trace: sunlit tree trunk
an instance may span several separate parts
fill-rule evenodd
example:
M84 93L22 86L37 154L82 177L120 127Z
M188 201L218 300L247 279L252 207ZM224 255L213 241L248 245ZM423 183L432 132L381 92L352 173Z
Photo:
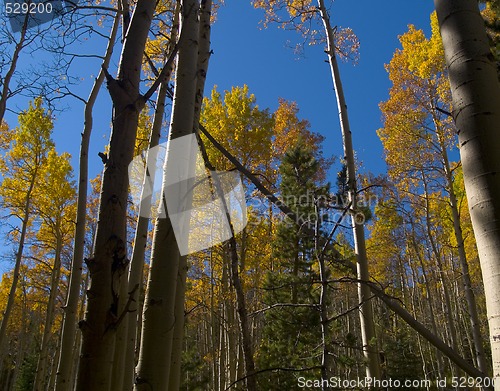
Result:
M461 161L463 168L465 186L482 270L489 325L494 377L496 381L495 389L500 391L500 290L500 205L500 160L498 156L500 149L500 87L493 57L491 53L483 21L476 0L459 0L453 1L435 0L435 4L448 67L453 103L453 114L458 131Z
M124 379L123 385L120 389L132 391L133 387L137 352L137 332L141 317L139 299L143 284L143 276L144 264L150 218L148 216L151 210L152 197L141 197L141 202L139 206L138 219L135 232L134 244L128 279L128 290L131 302L129 309L129 315L126 319L127 325L127 335L124 367L123 371ZM150 136L146 161L150 161L150 154L156 151L155 147L159 144L165 111L165 103L169 88L170 75L173 71L174 61L167 61L168 70L165 79L160 85L157 97L152 127ZM180 2L177 2L175 10L174 20L171 32L171 43L167 55L173 54L178 35L179 25ZM151 165L146 168L143 187L147 185L150 189L154 189L155 171L157 165ZM156 162L156 155L151 160Z
M319 244L320 237L320 222L321 210L318 204L320 202L315 198L315 212L316 216L315 229L315 252L318 258L320 281L320 292L319 307L321 327L322 350L321 365L322 389L323 391L327 390L327 386L332 368L329 347L330 340L329 331L329 325L327 300L327 296L329 283L328 278L328 274L324 255Z
M141 202L139 206L138 217L128 279L128 291L131 295L131 303L129 309L130 313L126 320L127 324L127 335L125 359L123 390L132 390L133 386L134 372L136 357L136 346L137 330L140 306L138 302L140 297L143 279L144 261L147 244L149 223L150 219L147 215L151 209L151 197L141 197ZM150 155L150 150L158 145L161 134L161 128L163 120L165 103L168 89L168 84L162 82L158 93L152 129L148 146L149 150L146 159L148 162ZM154 181L155 174L154 170L155 166L148 167L149 171L143 181ZM149 185L154 187L154 182Z
M212 0L201 0L199 16L197 71L197 80L193 124L193 132L197 132L197 123L199 123L204 93L205 83L211 51L210 46L211 20L211 14ZM187 256L181 256L179 262L179 269L176 289L175 308L174 310L176 322L174 327L174 331L171 358L171 366L168 390L178 390L180 386L182 347L182 342L184 334L184 307L186 286L187 268Z
M104 72L102 69L95 81L84 109L84 125L80 150L76 224L75 229L73 254L70 279L67 298L64 308L64 314L59 359L59 364L57 369L55 391L69 391L73 382L71 380L73 357L76 353L74 349L74 344L77 326L78 305L80 300L80 293L85 242L88 181L88 153L93 121L92 111L100 89L104 81ZM120 16L116 15L114 20L102 65L107 69L112 54L119 25Z
M62 240L60 233L60 229L56 228L56 244L53 268L51 278L51 282L49 296L46 311L46 316L37 367L35 379L34 391L45 391L47 384L47 367L51 364L48 359L48 353L49 343L52 337L53 337L52 330L55 314L55 308L59 285L61 270L61 262Z
M150 390L167 390L170 376L172 348L175 324L184 319L176 319L175 312L175 300L180 260L180 254L165 202L161 203L160 216L156 219L150 268L144 308L139 360L135 385L135 391ZM176 81L169 136L170 141L192 134L193 128L195 99L196 93L198 45L198 0L184 0L182 4L181 42L179 44L179 51L176 74ZM164 167L165 173L169 163L169 151L168 149ZM166 179L164 174L164 182L162 186L162 195L165 194Z
M334 33L324 1L318 0L319 9L324 26L327 39L327 52L331 69L333 83L336 94L343 142L345 163L347 167L348 200L354 213L357 209L357 191L355 161L351 134L347 112L347 107L343 91L336 55L334 39ZM379 354L375 337L375 330L370 289L365 283L358 283L358 292L360 307L359 311L364 355L367 361L366 372L367 377L380 379L381 374L380 369ZM368 264L365 241L364 224L356 220L356 214L352 213L351 218L354 240L354 247L357 263L357 276L360 281L369 281Z
M119 66L118 79L114 79L107 73L108 88L113 102L113 117L109 153L105 163L100 200L99 214L93 256L86 261L90 275L90 286L87 292L87 308L84 320L79 323L83 338L78 373L76 391L109 391L114 350L114 335L120 315L117 311L119 300L128 300L119 296L119 287L127 260L126 247L126 218L128 195L128 166L133 157L139 114L144 106L144 98L140 95L139 86L141 78L141 68L144 49L156 2L149 0L138 0L126 35Z
M472 333L474 348L474 356L477 362L478 369L486 373L487 369L485 353L484 351L476 300L472 286L465 246L460 219L458 203L455 192L452 171L450 165L446 148L441 136L439 139L443 165L449 197L450 207L451 208L455 239L457 243L457 250L459 258L465 297L469 314L471 331Z

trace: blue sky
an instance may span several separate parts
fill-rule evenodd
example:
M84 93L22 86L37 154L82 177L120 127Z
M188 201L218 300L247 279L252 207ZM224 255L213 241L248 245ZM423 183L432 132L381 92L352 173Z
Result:
M205 93L209 93L213 85L217 84L219 90L229 89L234 85L247 84L256 97L260 107L276 108L278 97L297 102L300 110L299 115L311 122L311 129L326 136L324 148L326 154L340 156L342 152L341 137L336 104L327 57L320 45L307 47L301 59L286 45L287 41L300 42L299 34L279 29L275 24L264 30L258 22L263 19L263 12L252 8L249 2L238 0L226 0L226 5L220 9L217 22L212 29L212 46L215 54L211 57ZM432 1L412 0L387 0L380 2L365 0L356 1L336 0L331 10L332 24L352 28L360 40L360 58L357 65L341 62L340 67L357 158L363 162L364 169L377 173L385 172L382 147L375 131L381 127L381 116L378 104L387 98L390 85L384 65L390 61L395 50L399 45L398 36L406 31L408 24L413 24L430 34L429 19L434 6Z
M310 121L312 130L325 135L324 153L329 156L342 154L341 137L335 98L327 59L322 46L311 46L306 48L304 55L300 59L287 45L287 41L297 42L301 40L297 33L281 30L275 24L264 30L260 22L264 17L262 11L254 9L248 0L226 0L226 4L218 11L218 19L212 29L212 46L214 53L210 62L205 92L208 96L214 84L220 91L247 84L261 108L276 109L279 97L298 102L299 116ZM375 131L381 126L378 104L387 98L390 85L384 65L389 62L395 49L399 47L398 36L406 31L408 24L413 24L429 33L429 18L433 8L432 0L386 0L382 2L336 0L331 8L332 24L352 28L360 40L360 58L358 64L341 63L341 74L346 95L354 146L358 160L363 163L363 170L378 174L385 171L382 147ZM80 137L83 125L83 104L77 100L65 102L69 109L56 114L54 137L59 152L66 151L73 155L73 168L77 172ZM94 128L90 154L91 178L102 170L102 163L97 154L108 143L111 113L111 102L107 91L103 89L96 105ZM86 60L74 69L82 80L76 91L83 96L88 96L92 82L99 69L99 60ZM82 44L82 52L103 52L103 41L91 40ZM11 107L25 108L28 104L23 98L10 101ZM119 53L115 53L109 72L115 73L118 63ZM21 62L36 64L41 58L26 56L21 58ZM16 115L8 114L6 118L11 126L16 126Z
M325 154L338 156L342 154L341 138L334 92L326 56L321 45L306 47L303 56L298 57L286 42L298 43L301 39L297 33L280 29L275 24L264 30L260 21L264 18L262 10L254 9L249 1L237 0L226 0L212 29L212 46L214 53L211 57L205 92L208 96L213 86L217 85L220 91L247 84L261 108L276 109L279 97L298 102L299 116L310 121L312 130L323 134L326 138L324 146ZM433 2L429 0L386 0L382 2L336 0L331 9L332 24L352 28L360 40L360 58L357 65L341 62L340 67L357 158L363 163L363 169L379 174L385 171L382 147L375 132L381 125L378 104L387 98L390 85L384 65L389 62L395 49L399 46L398 36L406 31L409 23L413 24L429 33L429 18L433 8ZM79 100L65 101L68 107L63 113L56 113L54 136L58 150L70 152L73 156L73 167L77 169L80 138L83 121L83 105ZM91 176L97 174L103 167L97 155L108 141L110 127L111 105L108 92L103 88L94 111L95 121L91 151ZM83 97L88 96L93 78L99 70L99 61L84 60L72 70L83 80L76 90ZM103 41L92 41L82 44L82 52L103 52ZM119 53L115 53L109 72L116 72ZM20 108L27 107L26 100L17 99L10 102ZM16 117L10 113L6 118L11 126L16 126ZM39 58L23 57L22 61L36 64Z
M252 8L250 1L236 0L226 0L212 29L212 46L214 53L210 61L205 93L209 95L213 86L217 85L220 91L247 84L261 108L269 107L274 110L280 97L297 102L300 110L299 116L310 121L312 130L323 134L326 138L324 148L325 154L341 156L342 150L336 103L326 56L321 46L307 46L303 56L299 58L287 45L287 41L300 42L298 33L279 29L275 24L266 29L262 28L263 11ZM429 0L386 0L382 2L336 0L331 10L332 24L352 28L360 40L360 58L357 65L342 62L340 66L357 157L363 164L364 170L380 173L385 171L382 147L375 132L381 125L378 104L387 98L390 85L384 65L389 62L395 49L399 46L398 36L407 30L407 25L411 23L429 33L429 18L433 8L433 2ZM82 124L83 108L81 102L74 100L66 102L68 109L56 115L54 137L59 151L69 151L73 156L73 164L76 170ZM95 124L92 141L91 164L92 175L97 174L103 167L97 155L108 141L111 110L110 99L106 90L102 90L95 111ZM99 61L87 61L75 69L83 81L77 90L84 98L88 95L94 75L98 73ZM86 52L97 47L93 41L90 47L84 44L81 49ZM116 72L118 55L116 55L109 72ZM10 115L6 118L11 126L15 125L16 116ZM15 101L19 107L26 107L26 102ZM24 61L37 62L37 58L24 58Z

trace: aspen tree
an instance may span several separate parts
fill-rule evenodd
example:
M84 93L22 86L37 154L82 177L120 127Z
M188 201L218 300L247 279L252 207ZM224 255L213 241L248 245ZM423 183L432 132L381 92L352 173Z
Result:
M356 255L357 269L357 277L361 281L358 285L358 297L360 305L360 317L363 351L367 361L366 374L368 378L381 378L379 355L377 348L374 323L370 289L366 283L369 279L368 263L365 240L364 225L356 221L357 203L357 183L354 153L346 103L339 71L335 43L334 30L330 23L330 18L323 0L317 0L327 39L327 51L338 106L343 143L345 163L347 168L348 200L354 213L350 213L354 239L354 250Z
M196 100L194 109L193 130L194 134L198 132L197 126L200 120L201 108L203 100L206 79L211 51L210 47L212 7L212 0L202 0L200 4L199 18L197 71ZM176 321L174 328L174 332L171 356L171 366L168 390L178 390L180 386L181 376L182 344L184 333L184 323L186 280L187 274L187 256L181 256L179 262L179 272L177 282L174 310Z
M51 362L47 359L50 340L54 339L53 328L57 310L56 305L60 287L61 272L64 246L69 240L73 226L70 222L74 219L74 205L73 201L75 194L74 184L70 180L72 173L69 154L58 155L55 150L51 150L48 154L46 163L41 174L43 181L40 185L34 200L34 209L43 222L37 233L48 247L53 249L53 261L50 282L50 289L47 304L46 315L36 371L34 390L47 390L48 380L48 367Z
M156 165L152 165L145 168L138 215L128 281L128 290L131 295L131 304L129 308L130 313L127 320L127 342L124 372L124 390L132 390L134 385L134 376L138 346L137 340L140 323L142 307L138 303L143 285L143 273L150 218L148 217L152 206L152 196L144 197L143 193L146 186L151 189L155 187ZM166 54L168 58L164 67L168 67L165 78L160 85L156 101L153 122L149 138L148 150L145 158L146 162L151 161L156 161L156 153L160 138L165 112L166 99L169 92L169 80L174 67L174 59L177 52L176 44L179 32L180 0L175 5L173 20L170 32L170 44ZM155 71L157 78L159 72Z
M0 171L3 177L3 181L0 187L0 198L3 207L8 209L21 220L11 288L0 326L0 347L3 345L11 312L13 308L19 279L26 237L33 213L33 198L40 179L40 173L49 151L54 146L50 136L53 126L50 116L42 106L42 98L37 98L34 103L30 102L29 107L26 111L20 114L18 118L20 126L14 132L9 150L0 162Z
M64 318L62 327L59 360L59 364L57 370L55 387L56 391L69 391L72 387L71 377L73 358L77 353L73 350L77 326L78 305L80 300L80 292L82 275L86 228L87 212L88 168L88 154L91 134L93 126L93 108L100 89L105 79L104 70L101 69L94 83L85 105L84 114L84 128L82 134L79 162L79 172L77 198L77 210L72 263L67 299L64 308ZM105 69L109 66L119 25L120 17L117 13L114 20L102 65Z
M254 237L255 231L250 223L237 238L230 238L226 244L210 249L211 270L206 272L221 282L218 287L211 287L210 314L211 321L218 322L212 326L213 343L209 346L214 357L212 374L213 388L222 390L241 380L246 382L248 390L255 386L255 376L248 376L255 371L254 353L255 339L252 324L253 319L248 315L258 284L258 267L252 266L252 262L260 262L245 255L251 251L255 251L255 247L249 245L247 236ZM234 87L229 91L225 91L223 96L214 87L210 98L205 99L202 110L202 121L204 125L200 125L201 134L205 126L250 166L254 170L269 176L273 175L270 166L272 160L271 153L271 142L273 122L267 109L262 110L257 106L255 97L246 86ZM205 165L210 171L230 170L231 166L212 145L203 143ZM225 181L219 177L211 174L211 183L214 197L221 199L222 187ZM224 221L232 224L232 219L223 216ZM217 298L213 298L213 291L218 292Z
M432 35L428 40L421 31L410 25L408 32L399 37L403 48L396 51L391 61L386 67L393 85L390 91L390 99L380 105L384 116L384 127L378 133L384 145L390 174L398 183L397 187L407 191L412 187L427 186L426 182L433 182L438 192L442 187L450 196L442 201L449 204L465 293L465 298L467 302L475 351L474 354L480 370L486 371L485 356L476 304L469 272L467 255L465 251L457 199L454 188L454 174L448 155L455 139L455 129L451 119L437 110L447 110L451 100L447 75L445 71L444 54L435 14L431 18ZM437 262L441 263L441 255L437 253L435 241L431 234L431 222L427 220L429 237ZM453 338L454 321L450 313L451 309L447 306L450 333ZM442 283L442 289L449 290L448 286ZM403 142L408 148L401 148Z
M447 63L452 95L453 109L452 113L458 130L460 153L469 208L480 259L486 298L493 366L493 375L496 381L495 389L500 391L500 297L498 288L500 283L500 179L497 175L500 171L500 160L497 155L500 148L499 128L500 124L500 87L483 20L480 14L477 2L473 0L459 0L453 1L435 0L435 4Z
M372 294L380 298L385 304L411 327L459 367L472 377L483 377L485 374L473 366L453 350L436 335L432 332L423 324L416 319L402 306L398 300L391 296L387 295L382 288L372 282L368 281L367 285L370 289ZM202 133L219 152L223 155L271 202L300 226L304 225L304 221L297 216L286 204L279 200L277 196L264 186L260 180L251 172L234 156L223 146L216 140L211 135L204 127L199 127ZM357 266L348 260L343 259L341 255L333 248L329 248L333 251L337 262L352 273L357 275ZM488 386L484 388L490 389Z
M283 6L291 18L293 27L304 36L314 42L318 37L308 24L318 17L323 27L323 36L326 40L327 47L325 51L328 56L331 74L337 102L343 145L345 163L347 167L348 195L348 201L351 206L351 222L354 241L354 247L357 263L358 285L359 313L364 354L366 359L366 375L370 378L381 378L379 355L376 340L370 289L365 283L369 281L368 262L365 241L364 224L356 222L357 208L357 183L353 144L345 98L337 60L339 55L337 45L337 35L333 26L324 0L317 0L314 5L312 0L302 1L282 1L276 0L268 2L261 0L254 0L255 6L266 9L269 19L279 19L276 14ZM350 31L346 30L346 36L352 36ZM295 22L296 18L301 22Z
M161 202L159 216L156 218L149 275L144 306L139 361L137 367L137 375L134 389L138 391L154 389L163 390L168 389L171 364L171 353L176 322L184 320L176 319L175 312L175 300L179 269L180 251L174 234L172 225L165 202ZM193 130L194 111L196 91L198 47L198 0L186 0L181 2L181 31L176 71L176 80L171 120L169 132L169 142L192 134ZM166 181L165 173L168 168L170 150L167 150L164 168L164 175L161 193L162 200L164 200Z
M87 261L90 277L90 286L87 292L87 307L84 320L79 323L83 338L76 387L77 391L109 391L114 350L114 333L121 315L117 313L118 301L128 299L118 297L119 287L127 263L126 244L126 214L128 194L128 166L133 157L139 114L144 106L145 99L139 92L142 59L155 5L152 0L139 0L136 5L126 35L121 55L117 80L106 71L107 82L113 105L112 131L110 141L109 155L106 159L103 176L97 229L93 254Z

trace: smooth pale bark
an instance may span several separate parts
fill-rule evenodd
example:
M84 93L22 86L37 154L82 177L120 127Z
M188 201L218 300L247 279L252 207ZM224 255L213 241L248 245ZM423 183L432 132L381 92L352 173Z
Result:
M35 380L34 391L44 391L47 387L47 366L51 364L48 359L48 354L49 343L52 337L53 337L52 330L55 314L55 308L61 273L61 263L62 241L59 223L59 227L56 227L56 243L53 269L51 275L51 282L48 302L47 303L45 323L36 371Z
M327 299L328 287L329 285L327 269L324 255L319 245L320 225L320 220L319 218L321 211L318 205L318 201L316 198L315 203L316 222L315 231L315 251L318 256L319 271L321 284L319 306L321 326L322 350L321 366L322 390L326 391L332 368L330 352L329 351L329 343L330 339L329 334L329 325Z
M125 356L124 377L123 390L133 390L134 372L136 357L137 330L140 306L138 302L140 297L140 293L142 289L145 252L147 246L148 230L150 218L146 217L151 208L151 197L140 197L142 201L139 206L138 217L128 279L128 292L130 292L131 303L129 307L130 312L125 321L128 323L127 328L127 343ZM146 159L148 161L150 150L158 145L160 139L166 98L168 89L168 83L162 83L158 93L152 129L148 146L149 150ZM154 185L155 174L154 167L148 167L148 171L149 176L145 176L144 181L150 180L152 189Z
M479 318L475 296L472 286L468 263L460 220L460 216L458 207L458 203L453 185L454 185L453 177L448 157L447 151L443 144L442 139L440 139L441 151L444 171L446 176L447 186L454 230L454 234L457 245L457 251L459 256L460 266L462 277L463 287L465 291L465 299L466 299L474 349L473 354L477 363L478 369L486 373L487 369L486 358L483 345L483 339L481 333Z
M211 14L212 0L202 0L200 5L199 16L197 72L197 77L193 124L193 132L198 132L196 124L199 123L206 79L211 51L210 46L211 20ZM187 270L187 260L186 256L181 256L179 262L179 267L176 290L175 305L174 311L176 322L174 327L174 331L171 355L171 365L168 389L172 391L178 390L180 386L181 370L182 344L184 333L184 310Z
M449 73L453 105L453 114L458 131L460 153L469 208L478 250L482 271L489 325L494 377L496 381L495 389L500 391L500 292L498 288L500 283L500 161L498 153L500 146L500 87L496 70L482 18L476 0L457 0L453 1L435 0L435 4Z
M77 324L78 308L82 278L82 271L85 241L87 206L88 176L88 152L93 123L93 108L99 92L105 78L104 71L101 69L95 81L84 108L84 125L80 150L77 208L73 254L68 292L65 306L58 367L57 369L55 391L69 391L72 386L72 372L73 356L75 355L74 346ZM102 65L103 68L107 68L111 58L118 29L120 16L116 15L114 20Z
M364 355L367 363L366 368L366 377L381 379L379 356L375 335L372 304L370 300L372 295L367 285L363 283L369 281L368 263L366 250L364 224L356 221L357 201L357 185L354 153L346 103L337 62L334 38L334 31L330 23L329 15L323 0L318 0L318 6L324 26L327 40L327 52L331 69L332 78L337 100L343 143L345 164L347 168L348 201L354 213L350 214L354 240L354 247L357 263L357 275L359 280L358 287L358 296L360 307L359 311L363 349Z
M185 299L187 272L188 271L187 256L181 256L179 259L179 265L174 307L175 322L173 331L170 368L170 372L168 386L168 390L180 390L182 355L182 344L184 337Z
M160 214L155 223L151 261L144 308L139 360L137 368L137 375L134 389L138 391L155 390L167 390L169 382L173 338L176 322L184 320L175 317L175 300L180 258L179 250L165 203L161 203ZM181 42L179 48L171 123L169 131L169 141L192 134L193 130L194 110L196 92L198 45L198 0L184 0L182 4ZM164 168L165 173L169 162L169 152L168 149ZM166 178L164 174L162 189L162 195L165 194Z
M143 312L143 320L138 364L136 370L136 374L134 390L138 391L156 389L166 390L168 386L172 340L172 336L175 323L174 304L176 284L179 262L178 248L171 248L169 252L161 251L162 258L158 258L161 247L160 243L175 243L175 238L169 218L164 218L156 221L154 234L152 256Z
M82 334L82 346L79 364L76 391L109 391L113 364L114 336L120 315L117 311L119 300L128 300L119 296L119 287L127 261L126 252L126 216L128 196L128 166L133 157L139 114L144 106L144 99L140 94L141 68L144 49L156 2L149 0L139 0L133 14L122 51L117 81L107 74L108 87L113 103L113 117L109 153L104 169L97 226L93 256L86 261L90 275L90 286L87 292L87 308L84 320L79 323Z
M120 389L132 391L134 385L135 369L138 348L137 344L138 326L142 317L142 309L139 300L143 285L143 275L145 255L147 244L150 218L148 216L151 210L152 197L145 197L141 195L141 202L139 206L138 219L136 226L132 256L128 278L128 290L130 297L129 315L125 318L127 333L122 377L124 383L116 385ZM175 10L174 21L171 31L171 43L168 50L168 60L164 66L167 70L164 74L164 78L159 87L151 132L145 161L156 161L156 156L151 158L150 154L158 150L154 148L159 144L165 111L165 103L169 88L170 77L173 71L175 56L177 52L176 42L178 37L180 8L180 2L177 2ZM143 190L147 184L153 190L156 173L156 164L146 168L143 185Z
M196 100L194 110L194 132L198 132L198 125L200 121L201 110L203 101L206 77L208 70L209 62L211 54L211 43L210 39L211 35L211 20L212 0L202 0L200 5L199 22L199 29L197 71Z

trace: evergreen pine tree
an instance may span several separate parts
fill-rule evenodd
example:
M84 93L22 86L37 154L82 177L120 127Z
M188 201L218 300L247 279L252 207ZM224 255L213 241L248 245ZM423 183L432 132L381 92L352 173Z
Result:
M278 223L273 249L274 266L267 276L265 303L273 308L266 310L262 343L259 351L258 366L261 370L274 368L278 370L266 372L259 377L260 388L268 390L293 389L297 384L297 377L320 378L319 369L305 371L286 371L292 369L319 367L321 360L321 337L320 318L317 304L319 291L315 285L319 277L314 255L314 239L313 234L317 219L322 217L315 214L315 200L325 195L328 186L321 186L318 179L320 164L313 151L300 142L283 156L280 168L281 179L280 190L282 199L304 223L301 227L288 218Z

